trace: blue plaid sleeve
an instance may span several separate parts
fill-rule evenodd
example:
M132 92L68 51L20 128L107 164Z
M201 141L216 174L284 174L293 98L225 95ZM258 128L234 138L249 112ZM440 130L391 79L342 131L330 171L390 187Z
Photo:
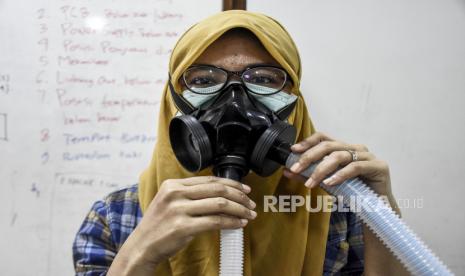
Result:
M76 275L84 276L90 276L105 275L116 253L116 249L111 237L110 229L107 223L107 212L105 204L103 201L97 201L92 207L79 230L74 242L73 249L73 255Z
M90 276L105 275L119 249L135 228L142 216L138 203L137 190L137 185L132 186L132 187L114 192L109 195L103 200L98 201L94 204L84 220L76 236L73 246L73 256L76 275L81 276Z
M331 213L330 222L330 226L328 236L324 268L324 275L362 275L364 270L364 253L363 230L361 221L353 212L336 212Z

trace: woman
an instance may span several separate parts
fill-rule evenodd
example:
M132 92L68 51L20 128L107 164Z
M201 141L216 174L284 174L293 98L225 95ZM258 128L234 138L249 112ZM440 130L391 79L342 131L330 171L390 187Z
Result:
M344 273L373 275L398 275L405 272L370 231L363 227L352 213L309 212L303 207L291 213L268 213L263 211L263 196L268 195L310 195L312 200L326 193L317 186L323 181L328 185L337 185L350 178L357 176L362 177L378 194L387 196L394 209L398 211L390 189L389 170L385 163L376 159L363 145L354 145L334 140L326 135L315 132L299 89L301 68L299 55L293 41L281 25L267 16L243 11L229 11L212 16L189 29L178 42L171 57L169 72L176 93L181 94L193 105L201 105L206 99L189 92L193 83L185 80L190 68L200 64L232 72L243 72L249 67L266 66L283 72L286 76L281 88L283 98L295 102L295 108L286 120L297 128L297 142L291 149L302 154L300 161L289 170L280 169L269 177L263 178L251 173L246 176L243 184L231 180L212 177L211 169L206 169L197 174L187 173L175 159L168 137L168 124L178 111L166 85L163 93L159 120L158 137L151 164L141 177L139 185L110 194L106 199L95 204L78 233L73 247L76 272L80 275L137 275L218 275L219 229L244 228L245 240L244 275L315 275ZM323 159L310 178L304 182L298 174L311 163ZM333 176L326 178L339 167L344 167ZM241 81L240 77L227 75L233 80Z

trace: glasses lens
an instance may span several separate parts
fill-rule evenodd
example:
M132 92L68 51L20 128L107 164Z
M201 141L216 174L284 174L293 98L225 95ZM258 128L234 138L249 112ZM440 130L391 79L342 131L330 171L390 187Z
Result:
M186 70L183 75L184 81L189 90L196 93L203 94L210 94L218 92L224 85L227 80L227 73L217 68L205 66L195 66L197 67L192 67Z
M287 79L287 75L285 71L281 69L272 67L256 67L248 70L243 73L242 78L245 84L250 91L254 93L263 95L267 95L275 93L279 91L283 88L285 84Z

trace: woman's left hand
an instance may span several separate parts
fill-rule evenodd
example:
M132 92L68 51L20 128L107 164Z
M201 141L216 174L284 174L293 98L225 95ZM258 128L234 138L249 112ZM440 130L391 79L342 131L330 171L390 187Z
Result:
M305 182L305 186L312 188L316 187L322 182L327 185L337 185L351 178L359 177L379 195L392 196L391 190L389 168L386 162L379 160L373 154L369 152L366 146L358 144L348 144L344 142L335 140L324 134L317 132L304 140L292 146L291 149L294 153L298 153L302 154L298 162L294 164L290 170L285 169L284 174L287 178L306 180L298 174L306 169L310 164L321 160L312 174ZM357 160L353 160L353 154L357 155ZM332 174L337 170L336 174Z

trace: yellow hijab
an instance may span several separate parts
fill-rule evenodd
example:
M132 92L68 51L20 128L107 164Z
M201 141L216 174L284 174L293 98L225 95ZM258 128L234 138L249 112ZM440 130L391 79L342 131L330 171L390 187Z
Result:
M281 213L263 212L263 195L292 195L311 196L312 202L316 202L316 196L327 194L318 187L310 192L303 184L283 177L281 168L272 175L264 178L250 172L243 181L252 187L252 191L248 196L257 203L256 211L259 215L244 228L245 239L244 244L244 276L257 275L322 275L329 223L329 213L310 213L302 206L293 213ZM185 70L195 61L206 48L227 31L236 28L245 28L254 33L268 51L290 75L294 84L292 92L299 96L294 110L287 121L296 127L298 142L314 133L314 128L307 112L306 106L299 90L301 71L299 54L293 41L285 29L275 20L262 14L233 10L219 13L208 18L191 27L180 39L173 50L169 66L169 71L177 91L179 90L177 81ZM211 175L211 169L208 168L196 174L188 172L179 164L174 155L169 141L168 130L170 120L177 112L166 85L163 92L158 123L158 137L150 166L141 175L139 187L139 197L141 209L145 211L164 180L191 177L195 175ZM198 275L217 276L219 269L219 231L211 231L198 236L174 256L157 267L155 275Z

